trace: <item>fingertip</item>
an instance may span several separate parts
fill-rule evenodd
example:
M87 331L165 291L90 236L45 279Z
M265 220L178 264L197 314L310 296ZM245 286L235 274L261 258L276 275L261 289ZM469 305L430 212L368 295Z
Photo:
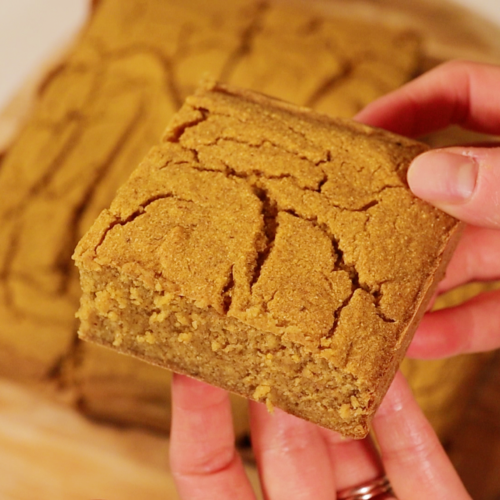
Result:
M426 152L416 157L409 167L407 177L410 188L415 195L458 219L476 226L496 228L500 228L500 198L498 194L500 189L500 166L500 148L494 148L451 147Z
M192 407L201 407L214 402L220 402L228 397L227 392L220 388L188 376L182 374L174 373L172 381L172 391L174 403L181 406Z
M309 428L316 432L316 425L310 422L275 407L271 413L267 406L263 403L253 401L249 401L249 406L252 425L262 426L263 425L270 426L274 429L273 433L275 437L288 432L293 433L298 429Z
M472 157L446 150L434 150L422 154L415 158L409 167L407 177L410 188L415 195L434 204L452 204L457 205L465 203L470 199L475 190L478 173L478 164Z
M190 390L203 391L209 390L210 386L209 384L183 374L173 373L172 384L180 388L189 388Z

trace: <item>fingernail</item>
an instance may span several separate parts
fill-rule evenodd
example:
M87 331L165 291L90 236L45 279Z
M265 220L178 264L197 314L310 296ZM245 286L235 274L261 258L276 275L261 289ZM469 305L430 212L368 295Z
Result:
M430 151L419 156L411 163L408 173L408 181L411 189L415 195L427 201L457 204L466 202L472 195L475 189L478 171L478 164L474 158L462 154L443 151Z

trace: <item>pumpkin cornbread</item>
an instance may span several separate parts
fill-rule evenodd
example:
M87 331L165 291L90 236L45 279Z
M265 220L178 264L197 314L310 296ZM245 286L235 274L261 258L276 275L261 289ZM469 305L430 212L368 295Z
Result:
M413 157L427 148L423 144L345 120L334 119L257 94L217 84L207 84L188 100L173 119L160 145L152 150L119 191L109 210L104 209L73 255L80 270L83 293L79 314L81 337L204 380L250 398L260 400L352 437L365 437L372 416L393 377L446 264L462 224L413 196L405 183L406 169Z

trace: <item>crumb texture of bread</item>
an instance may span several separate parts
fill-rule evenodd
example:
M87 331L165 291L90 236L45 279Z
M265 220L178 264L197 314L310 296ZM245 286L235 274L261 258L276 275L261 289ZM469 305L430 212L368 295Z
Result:
M423 144L346 120L334 119L259 94L209 82L188 99L169 125L159 146L153 148L77 247L74 258L80 270L83 293L80 311L81 336L159 365L194 376L256 400L260 400L353 437L363 437L368 431L369 421L394 374L443 269L461 225L457 221L414 197L405 182L406 170L412 158L427 148Z

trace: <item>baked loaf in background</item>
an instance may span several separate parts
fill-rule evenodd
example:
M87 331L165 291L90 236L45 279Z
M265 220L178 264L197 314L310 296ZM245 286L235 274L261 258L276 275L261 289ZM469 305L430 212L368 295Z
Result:
M420 71L422 55L418 39L410 33L351 20L330 18L312 1L302 8L251 0L205 2L192 0L100 0L84 33L67 60L51 73L40 89L38 104L25 128L0 161L0 316L0 370L2 374L55 389L88 414L119 422L132 423L167 430L169 423L169 373L137 360L77 340L75 314L80 293L78 282L70 257L76 243L159 136L170 118L204 74L271 94L336 115L351 116L371 100L403 84ZM439 377L426 372L428 362L412 362L412 373L419 388L419 402L427 407L442 435L449 431L450 403L457 400L456 382L440 374L449 372L455 361L434 362L439 368ZM243 403L235 404L239 432L248 428ZM448 398L440 396L448 388Z

